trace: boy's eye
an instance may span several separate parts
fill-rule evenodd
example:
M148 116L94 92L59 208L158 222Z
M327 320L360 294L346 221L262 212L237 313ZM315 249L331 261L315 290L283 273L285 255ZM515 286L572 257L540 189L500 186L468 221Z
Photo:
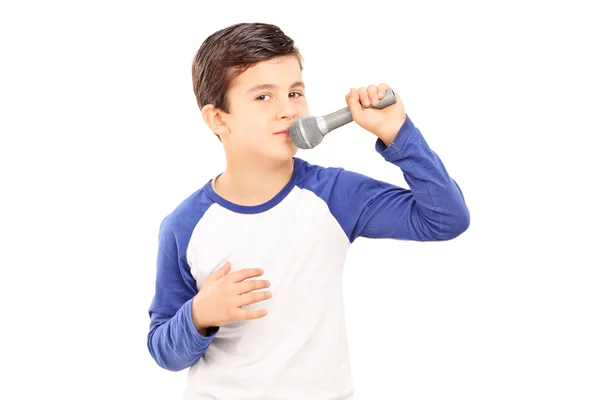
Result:
M264 94L257 97L256 100L264 101L271 97L271 96L267 94ZM295 91L297 92L292 92L290 93L290 97L296 98L301 97L304 95L300 92Z

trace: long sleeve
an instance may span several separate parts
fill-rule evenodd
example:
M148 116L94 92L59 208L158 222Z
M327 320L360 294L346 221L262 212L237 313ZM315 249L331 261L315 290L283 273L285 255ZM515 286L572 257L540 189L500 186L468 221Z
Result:
M341 224L351 242L360 237L423 241L441 241L455 238L464 232L470 224L470 214L459 186L449 175L439 157L429 147L420 131L408 117L389 148L378 138L375 147L385 160L397 166L403 173L409 189L404 188L374 179L354 172L338 169L332 187L328 190L327 201L332 212Z
M160 225L155 294L149 310L151 320L147 343L150 353L160 367L174 371L179 371L191 366L201 358L217 332L218 328L210 329L207 337L202 336L196 329L192 320L191 303L197 292L196 283L190 273L184 252L179 248L177 239L172 229L170 219L165 219Z

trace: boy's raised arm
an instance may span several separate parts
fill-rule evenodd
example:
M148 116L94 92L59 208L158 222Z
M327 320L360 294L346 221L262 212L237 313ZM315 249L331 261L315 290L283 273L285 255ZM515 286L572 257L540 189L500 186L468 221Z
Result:
M397 166L403 173L409 189L373 179L360 174L338 169L329 195L328 204L352 243L359 236L371 238L385 238L421 241L438 241L456 238L467 229L470 223L470 214L459 186L449 175L439 157L429 147L420 131L406 114L401 101L383 110L361 109L359 101L364 105L365 99L359 92L351 91L346 98L357 124L377 135L376 149L387 161ZM370 87L368 93L363 89L361 93L381 98L389 86L382 84L378 88Z

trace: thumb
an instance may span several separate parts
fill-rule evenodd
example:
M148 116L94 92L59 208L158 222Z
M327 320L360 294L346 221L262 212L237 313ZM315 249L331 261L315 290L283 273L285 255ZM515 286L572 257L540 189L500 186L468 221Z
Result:
M228 260L226 263L211 274L209 276L207 279L210 279L211 281L215 281L220 279L226 275L228 274L231 269L231 264Z
M353 119L357 124L362 125L364 118L364 111L359 98L358 92L356 89L352 88L346 96L346 102L351 113Z

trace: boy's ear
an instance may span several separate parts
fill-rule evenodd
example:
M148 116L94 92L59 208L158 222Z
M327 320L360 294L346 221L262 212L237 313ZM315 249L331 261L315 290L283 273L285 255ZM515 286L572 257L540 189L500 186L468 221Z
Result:
M202 115L203 119L210 129L218 136L229 132L229 128L223 119L222 116L223 111L218 109L212 104L206 104L202 109Z

